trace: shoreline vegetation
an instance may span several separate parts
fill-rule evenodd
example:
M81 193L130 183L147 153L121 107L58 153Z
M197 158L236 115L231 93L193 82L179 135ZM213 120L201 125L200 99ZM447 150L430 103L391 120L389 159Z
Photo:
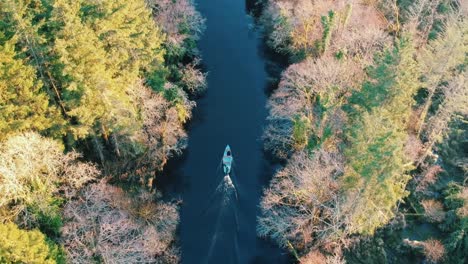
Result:
M268 103L269 113L263 139L265 150L284 163L284 167L276 172L270 184L264 191L257 228L258 235L266 238L289 250L299 263L307 264L370 263L466 263L468 248L468 189L466 185L467 167L467 147L468 90L466 82L468 31L466 2L449 0L427 1L351 1L265 0L259 2L263 9L259 20L265 28L268 46L288 57L290 61Z
M200 70L200 56L195 45L204 29L204 20L196 10L192 0L103 1L85 0L7 0L0 3L0 228L0 263L179 263L180 255L175 235L179 219L177 202L163 202L155 181L157 174L161 172L169 158L180 153L187 143L184 125L191 117L191 111L195 104L190 98L202 92L206 87L206 74Z

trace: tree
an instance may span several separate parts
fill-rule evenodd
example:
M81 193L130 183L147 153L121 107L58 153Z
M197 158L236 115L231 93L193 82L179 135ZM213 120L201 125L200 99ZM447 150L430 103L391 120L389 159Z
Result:
M136 106L134 105L127 89L130 84L120 84L113 77L117 69L108 68L103 61L106 55L103 45L94 31L81 22L79 15L80 9L79 2L63 0L55 2L52 20L62 26L56 37L54 49L63 65L63 76L61 77L64 81L61 93L67 113L77 121L71 128L72 135L78 138L83 138L90 134L101 134L105 137L114 130L134 128L139 126L135 122L137 120Z
M386 51L376 62L376 66L368 73L374 80L365 82L361 90L353 93L349 100L352 120L348 129L347 139L348 143L345 153L347 159L342 188L346 193L347 201L343 206L343 211L348 212L350 220L348 228L350 233L373 234L376 229L386 224L393 216L395 207L407 194L405 187L411 177L407 173L412 167L412 163L405 154L404 148L408 135L406 131L412 107L414 103L413 97L419 87L417 65L413 57L413 48L409 39L400 39L391 51Z
M428 92L418 122L418 133L424 142L423 152L417 163L419 165L423 163L425 159L431 152L435 143L441 140L448 128L448 125L456 114L467 115L468 109L466 108L468 95L468 89L466 83L466 63L468 48L468 40L466 36L466 22L456 21L450 21L441 37L435 40L431 41L422 54L420 59L422 63L423 74L425 78L424 84ZM442 96L434 96L439 93ZM435 97L439 98L434 102Z
M426 122L423 127L424 129L424 137L425 141L421 157L417 160L417 165L422 164L426 158L433 150L435 143L439 142L446 136L446 132L449 128L449 124L457 115L466 116L468 115L468 108L466 107L468 104L468 90L466 80L465 80L464 72L443 84L443 100L439 105L435 112Z
M341 198L339 196L339 186L336 177L343 172L343 157L338 153L331 153L321 150L317 150L310 155L304 152L295 153L284 169L280 171L274 176L270 185L265 191L261 203L262 215L258 218L257 233L261 236L269 237L283 247L293 247L301 252L307 253L311 247L317 247L338 242L344 243L347 235L343 229L347 219L340 209Z
M176 227L178 222L178 216L176 208L172 205L160 202L154 204L153 195L143 195L133 198L120 189L102 181L88 186L82 193L80 200L69 201L65 207L64 212L66 223L63 228L63 242L69 263L89 263L97 259L105 263L159 263L164 264L178 263L178 250L173 245ZM147 209L146 205L153 205L146 215Z
M200 62L198 58L191 63L185 66L181 71L182 76L181 78L181 82L184 86L186 91L187 91L193 94L201 93L202 91L206 90L207 86L206 78L207 74L208 73L202 73L199 69L195 68L199 65Z
M423 250L426 257L430 263L437 263L442 260L445 254L445 249L442 243L438 240L432 239L423 242Z
M5 223L7 224L0 223L0 233L2 234L0 237L0 262L5 263L20 263L43 264L55 264L56 260L54 257L53 247L47 243L45 235L37 230L33 230L29 231L20 229L14 223Z
M300 150L306 147L315 148L323 144L328 147L337 146L339 141L338 136L341 132L343 125L343 114L340 106L344 100L344 95L355 85L361 82L364 77L364 70L352 61L340 61L332 57L324 56L318 59L309 58L299 63L291 65L283 74L278 88L271 97L268 103L269 112L268 125L265 130L264 138L265 142L265 149L274 152L275 156L282 158L289 156L293 148Z
M362 120L359 124L355 123L348 137L351 145L346 152L347 164L343 180L343 188L346 192L348 202L342 210L348 212L350 220L349 229L351 233L371 234L379 227L389 222L392 217L397 202L408 194L405 190L406 184L410 178L406 173L411 167L403 152L403 145L405 141L405 135L400 128L385 120L380 111L376 111L374 115L362 114Z
M164 98L163 94L153 92L152 90L142 85L137 88L138 100L141 110L141 118L143 122L143 128L130 138L114 135L113 140L116 141L122 151L121 159L128 164L124 171L119 171L132 180L137 180L146 185L152 188L152 182L157 172L162 170L170 157L181 152L186 146L186 141L187 135L183 127L184 122L190 117L191 110L194 104L185 97L185 93L176 87L167 83L165 91L172 94L175 98L172 103ZM128 161L136 160L136 162L130 162Z
M94 31L106 53L104 63L109 70L113 71L113 78L117 79L118 84L130 87L137 82L145 73L157 70L162 66L164 52L162 45L165 40L165 36L162 32L162 25L154 23L151 13L144 0L131 1L131 2L121 0L115 1L106 1L100 2L86 0L82 0L80 9L83 12L79 14L83 24L90 28Z
M467 257L465 252L468 250L468 236L467 232L468 228L468 188L453 182L450 182L444 192L444 204L449 210L447 213L447 220L443 226L443 230L449 234L445 237L444 242L446 253L446 258L449 263L462 263L467 261Z
M33 66L36 71L38 80L42 81L43 87L47 93L51 102L52 102L60 109L63 116L68 119L60 94L59 80L55 78L60 69L55 56L51 51L50 45L53 40L53 31L47 21L50 16L50 11L52 8L49 1L27 0L14 1L6 0L0 13L0 18L2 22L0 25L0 30L5 37L5 40L12 39L15 43L15 50L18 56L29 58L26 62Z
M433 103L433 98L438 88L444 90L445 85L440 85L445 81L452 79L456 76L461 75L464 71L460 72L456 68L465 63L468 50L468 42L466 29L468 24L466 22L450 21L447 25L441 37L431 41L424 49L420 56L422 72L425 78L424 81L424 85L428 91L428 94L426 99L420 116L418 134L422 133L421 132L430 108ZM453 107L458 107L458 105Z
M152 20L151 13L143 0L130 2L124 1L102 2L85 1L40 1L32 0L12 1L8 0L0 15L3 22L1 28L7 40L15 36L17 40L16 50L19 55L31 58L27 62L34 67L52 102L58 106L67 122L66 132L75 139L83 139L89 136L102 136L107 141L112 132L131 137L141 126L141 121L138 115L138 106L135 101L137 97L134 90L142 78L146 77L150 79L164 71L163 66L163 47L164 35ZM147 82L155 89L162 89L161 82Z
M32 130L42 133L46 133L55 136L59 136L63 121L57 109L53 105L49 105L49 99L46 93L42 89L42 82L35 77L36 73L34 68L26 64L24 60L20 59L14 50L15 41L11 39L0 45L0 124L0 142L10 136L19 133Z
M146 0L147 3L152 10L154 15L154 19L157 25L161 26L165 33L167 34L166 45L167 52L166 57L170 63L178 63L185 56L192 56L197 54L196 42L199 38L204 29L204 19L195 8L195 5L192 0L177 0L173 1L169 0Z
M0 143L0 221L16 221L20 226L37 227L42 224L47 229L49 223L41 223L46 218L55 221L61 221L58 209L59 199L59 191L63 193L64 197L70 198L86 183L95 178L100 173L92 164L77 162L79 155L73 152L63 155L63 147L57 142L51 139L42 137L34 133L27 133L11 137L7 141ZM56 225L49 228L56 229ZM49 230L53 233L58 230Z
M377 49L387 42L388 38L383 31L386 27L386 22L373 3L362 3L358 1L314 1L301 0L297 1L269 1L262 16L262 21L267 30L269 45L276 50L291 55L292 58L301 60L307 56L336 55L354 57L367 61Z

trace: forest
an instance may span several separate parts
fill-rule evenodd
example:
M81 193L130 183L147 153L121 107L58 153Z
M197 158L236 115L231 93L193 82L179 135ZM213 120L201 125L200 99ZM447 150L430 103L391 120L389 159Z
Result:
M468 31L466 2L446 0L388 1L343 1L271 0L262 2L263 10L260 20L265 26L268 45L289 59L290 64L284 72L268 103L269 114L264 135L264 149L286 165L275 174L264 192L261 204L262 215L258 218L257 233L288 249L299 263L466 263L468 250L467 141L468 93L466 78Z
M242 201L252 203L258 212L252 223L241 217L248 214L240 210L241 221L254 227L252 238L273 243L277 250L284 250L292 263L308 264L407 263L442 263L455 264L468 263L468 92L466 68L468 64L468 1L457 0L256 0L240 2L255 6L254 25L244 25L250 32L261 27L262 39L277 59L285 59L287 64L274 85L266 105L254 106L268 112L259 143L269 162L277 165L264 186L256 182L260 204L238 189ZM202 211L204 205L167 197L159 188L160 178L175 157L184 156L189 143L190 128L198 99L217 87L211 87L199 46L207 22L193 0L0 0L0 263L198 263L183 257L182 205L188 204ZM248 64L231 74L249 77ZM242 43L219 43L233 49L243 49ZM210 145L214 140L205 135L204 143ZM237 242L235 250L249 251ZM232 234L249 232L238 227ZM233 150L241 153L242 147L233 145ZM242 122L246 116L230 117ZM226 59L223 68L232 63ZM236 170L242 171L241 161Z
M203 91L206 87L205 74L198 69L199 55L195 45L204 28L204 21L190 0L137 0L133 1L57 0L5 0L0 3L0 245L0 263L178 263L180 255L175 235L179 217L177 203L162 201L160 193L154 188L154 178L164 167L170 157L179 153L186 145L186 133L183 126L191 117L191 111L195 104L189 97Z

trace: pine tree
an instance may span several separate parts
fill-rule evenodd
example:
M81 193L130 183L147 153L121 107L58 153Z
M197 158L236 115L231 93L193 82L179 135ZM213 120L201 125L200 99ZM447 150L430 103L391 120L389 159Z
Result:
M410 178L406 173L412 167L411 163L404 153L403 148L407 138L406 126L414 103L413 97L419 87L417 62L413 59L414 50L409 39L403 39L398 41L392 51L386 51L383 56L377 59L375 68L370 72L371 81L364 83L362 89L354 93L350 99L352 118L347 137L349 144L345 151L347 159L347 164L343 178L343 189L346 193L347 201L344 207L349 211L349 224L348 228L351 233L371 234L379 227L387 223L393 216L393 212L397 203L408 194L405 190L406 184Z
M468 33L467 35L468 22L464 21L450 21L445 28L445 32L438 38L430 42L421 53L420 58L425 87L428 91L428 95L423 107L420 117L419 124L418 134L422 132L423 126L428 114L430 108L433 103L433 98L438 88L440 88L442 83L451 79L455 76L464 74L464 70L460 71L458 68L465 63L466 64L468 49Z
M117 132L130 136L141 126L141 119L138 115L135 90L142 78L147 76L150 80L164 78L160 73L165 71L163 67L163 54L162 43L165 37L152 20L151 13L143 0L135 1L113 1L97 2L85 0L79 1L45 1L27 0L15 1L7 0L0 11L0 28L8 40L15 35L17 39L16 52L22 57L28 58L27 62L36 69L37 75L52 102L59 107L64 118L68 121L66 131L76 139L102 135L107 139L109 134ZM163 82L159 81L151 82L158 90Z
M62 96L67 113L74 121L71 130L73 135L78 138L83 138L91 134L107 136L111 131L127 128L138 128L136 108L128 89L132 84L120 83L114 77L116 71L106 65L106 52L96 33L89 27L82 23L80 17L80 3L75 1L62 0L55 2L52 20L62 27L56 36L54 50L58 54L63 65L62 88Z
M102 43L107 55L106 62L109 68L114 68L116 76L123 77L125 82L134 83L138 78L141 71L147 72L160 67L163 61L163 51L161 46L164 40L164 37L160 29L154 22L151 16L151 12L146 6L145 1L141 0L133 1L126 1L122 0L114 1L104 1L100 2L86 0L82 1L81 10L85 10L80 15L83 22L94 30L99 39Z
M20 229L13 223L8 223L4 224L0 223L0 247L0 263L19 263L42 264L54 264L57 262L53 257L53 249L47 244L45 235L37 230L28 231Z
M53 40L53 33L46 21L50 16L51 5L50 7L50 1L28 0L20 0L16 1L10 0L5 0L0 11L0 31L3 35L5 40L15 37L15 50L18 56L27 59L26 63L34 67L36 71L38 79L42 81L43 87L52 102L62 111L62 115L66 116L65 110L60 95L58 80L55 80L55 72L60 70L57 64L56 58L51 51L51 44Z
M42 89L42 82L36 79L36 72L34 68L26 64L24 60L19 58L14 49L15 42L12 38L0 46L0 141L14 134L32 130L59 136L60 129L63 124L63 121L58 110L53 105L49 105L49 99L46 93Z

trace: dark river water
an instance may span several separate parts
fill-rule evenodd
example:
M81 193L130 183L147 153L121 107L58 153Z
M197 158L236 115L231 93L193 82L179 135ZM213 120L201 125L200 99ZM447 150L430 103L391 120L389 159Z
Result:
M181 198L181 219L179 235L182 254L182 263L288 263L289 255L270 242L257 238L256 233L256 219L259 213L259 202L263 189L268 183L273 173L273 167L262 151L261 138L267 112L265 107L270 76L268 72L275 67L264 48L261 32L255 27L254 19L249 14L244 0L197 0L197 8L206 19L206 30L199 44L204 66L208 72L208 90L197 102L193 119L188 129L189 137L188 148L181 157L169 164L162 188L164 192L175 194ZM232 179L236 187L234 192L222 184L223 177L220 163L224 149L227 144L231 146L234 158L234 163Z

